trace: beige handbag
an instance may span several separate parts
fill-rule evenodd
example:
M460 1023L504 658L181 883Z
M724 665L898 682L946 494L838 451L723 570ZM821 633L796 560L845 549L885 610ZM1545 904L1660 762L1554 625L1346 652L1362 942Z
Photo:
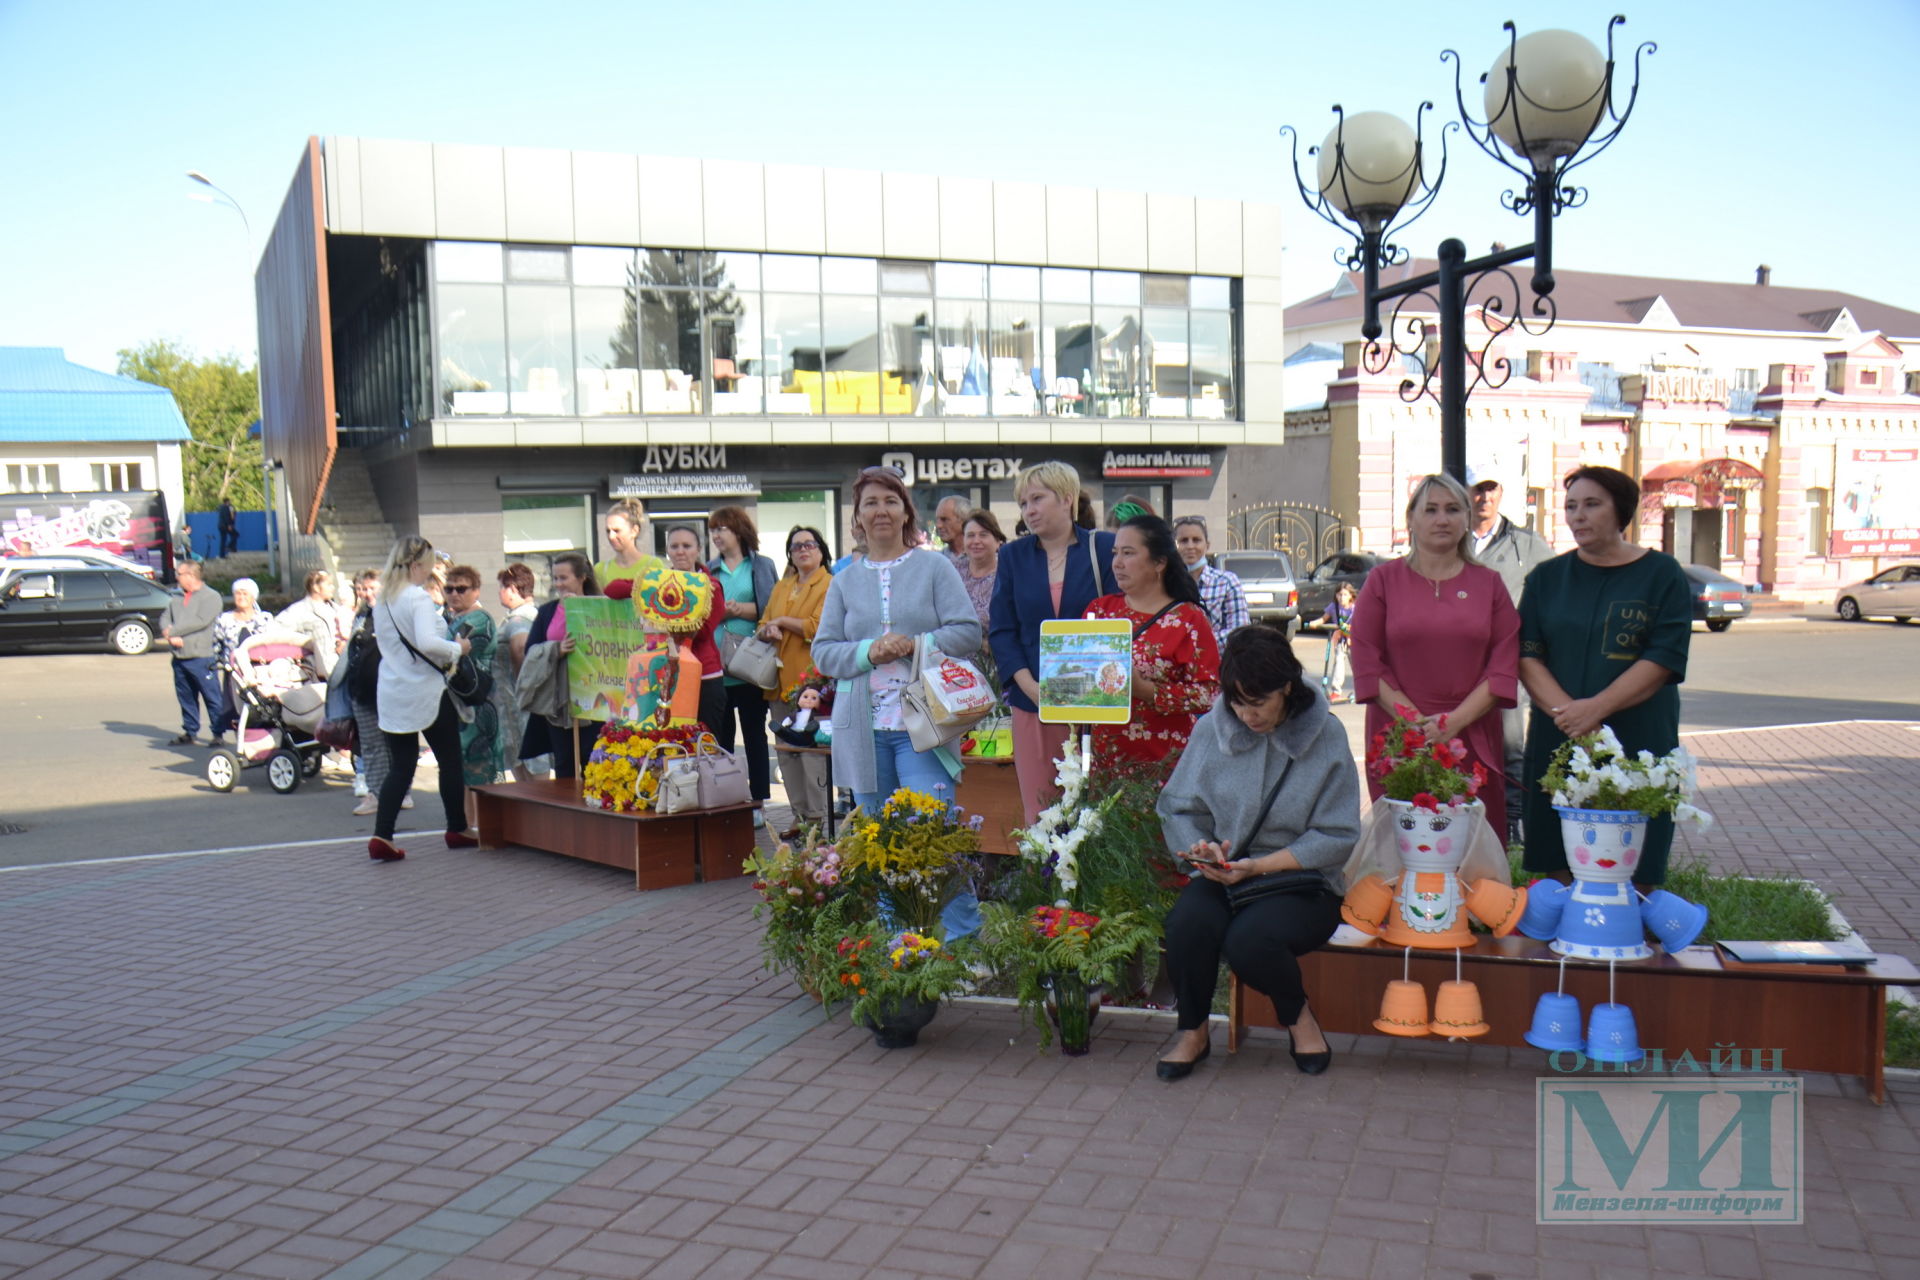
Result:
M995 700L987 680L972 663L933 651L931 665L923 658L931 643L923 636L916 643L913 676L901 692L902 719L915 751L929 751L965 735L990 714Z
M775 689L779 685L780 667L778 646L755 634L739 641L722 660L725 674L767 690Z
M746 768L736 756L722 748L713 734L702 734L696 742L692 762L696 773L699 807L708 809L750 803L750 785Z
M652 809L663 816L700 809L699 776L695 760L677 744L663 743L654 747L645 758L641 772L654 772L657 782Z

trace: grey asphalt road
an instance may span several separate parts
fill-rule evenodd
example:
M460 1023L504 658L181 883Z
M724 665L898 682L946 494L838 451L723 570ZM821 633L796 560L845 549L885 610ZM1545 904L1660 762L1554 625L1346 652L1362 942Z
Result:
M165 746L179 726L167 656L124 658L97 652L0 654L0 829L0 866L371 835L372 819L351 817L353 802L348 781L323 775L286 797L271 792L260 769L247 770L233 793L217 794L203 779L207 750ZM1857 719L1920 720L1920 626L1768 617L1745 621L1718 635L1695 626L1689 677L1683 689L1683 728L1706 729ZM403 816L402 829L437 829L433 772L423 767L415 783L418 808ZM1310 674L1319 672L1325 641L1309 633L1295 642ZM1338 712L1358 742L1361 709L1343 706Z

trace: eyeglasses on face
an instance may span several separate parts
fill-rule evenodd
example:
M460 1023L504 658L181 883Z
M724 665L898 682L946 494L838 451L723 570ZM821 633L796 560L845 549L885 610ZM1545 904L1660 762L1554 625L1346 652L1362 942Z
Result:
M450 593L458 592L463 593L478 591L477 585L457 584L449 583L444 589Z
M811 539L797 540L789 543L788 548L789 554L811 550L816 551L820 549L820 544Z

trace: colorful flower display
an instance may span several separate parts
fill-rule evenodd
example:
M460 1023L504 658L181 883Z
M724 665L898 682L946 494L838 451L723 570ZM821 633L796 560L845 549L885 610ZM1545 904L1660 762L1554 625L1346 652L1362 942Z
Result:
M690 752L702 729L697 725L663 728L638 725L630 721L610 721L603 726L582 773L586 803L614 812L638 812L651 810L659 781L654 772L643 769L647 758L658 745L674 745Z
M1486 770L1477 762L1472 762L1464 742L1457 738L1449 740L1431 733L1418 722L1416 709L1403 705L1394 706L1392 722L1368 743L1367 770L1370 777L1381 784L1383 794L1390 799L1409 802L1417 807L1437 811L1441 806L1470 802L1487 782ZM1446 729L1444 715L1436 722L1441 733Z

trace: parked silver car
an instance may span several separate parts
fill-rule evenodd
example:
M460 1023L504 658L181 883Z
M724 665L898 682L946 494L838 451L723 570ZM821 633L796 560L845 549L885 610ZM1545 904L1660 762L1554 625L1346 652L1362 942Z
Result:
M1237 550L1218 553L1215 558L1216 566L1235 574L1241 581L1252 620L1280 624L1290 638L1300 630L1298 587L1290 558L1282 551Z
M1834 609L1845 621L1859 621L1870 616L1889 616L1902 623L1920 615L1920 563L1905 563L1885 570L1863 581L1844 586L1835 594Z

